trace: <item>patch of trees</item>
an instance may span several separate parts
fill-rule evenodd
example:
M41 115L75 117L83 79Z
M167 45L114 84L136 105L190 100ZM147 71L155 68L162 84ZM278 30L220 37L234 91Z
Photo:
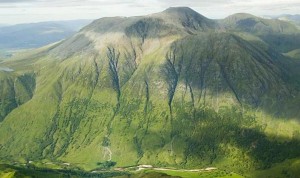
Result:
M98 162L97 165L98 166L97 170L108 170L115 166L117 163L113 161L106 161L104 162Z

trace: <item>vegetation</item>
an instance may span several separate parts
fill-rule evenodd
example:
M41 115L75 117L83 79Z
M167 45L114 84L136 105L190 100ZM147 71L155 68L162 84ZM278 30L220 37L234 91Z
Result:
M0 167L0 177L3 178L32 178L36 177L51 178L65 178L70 177L74 178L87 177L93 177L104 178L115 177L125 175L129 175L129 173L123 172L117 172L111 171L92 173L87 172L79 170L63 169L53 169L39 168L32 166L26 165L28 166L22 167L13 166L9 165L1 164Z
M230 172L223 171L217 170L218 171L213 171L195 172L177 171L157 171L160 172L168 174L166 175L177 176L183 178L242 178L244 177L237 174Z
M97 169L107 170L115 166L116 164L116 162L110 161L106 161L102 163L100 162L96 164L100 167Z

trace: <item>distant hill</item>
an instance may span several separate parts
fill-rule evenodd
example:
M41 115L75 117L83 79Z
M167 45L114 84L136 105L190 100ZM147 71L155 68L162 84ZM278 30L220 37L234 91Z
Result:
M34 48L43 46L54 42L59 41L67 37L69 37L79 30L84 26L91 22L93 20L73 20L69 21L61 21L45 22L25 24L21 24L9 26L4 26L0 24L0 49L17 49Z
M293 24L283 21L276 19L267 19L258 17L250 14L244 13L238 13L230 16L222 20L222 22L227 28L232 29L261 34L271 33L292 34L299 31L298 30Z
M278 51L282 53L286 53L293 50L300 48L300 32L298 27L294 24L290 22L277 19L270 19L258 17L250 14L242 13L237 13L239 14L234 14L224 19L219 21L222 26L228 31L232 31L241 33L245 33L253 35L258 37L270 46Z
M300 23L300 14L293 15L285 14L286 15L277 16L276 19L285 20L287 21L298 22L299 25Z
M291 23L295 25L300 29L300 14L290 15L292 14L281 14L283 15L273 16L265 16L265 18L272 19L274 19L284 21Z

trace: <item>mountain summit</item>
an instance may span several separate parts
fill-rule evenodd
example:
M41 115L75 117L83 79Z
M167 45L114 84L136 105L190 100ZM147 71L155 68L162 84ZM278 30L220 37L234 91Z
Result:
M86 170L96 169L98 165L113 161L119 166L149 164L162 167L166 166L192 168L214 166L242 173L269 168L288 159L292 161L300 158L299 124L294 121L300 118L298 107L299 101L299 61L289 59L281 54L259 35L254 32L238 28L223 21L216 21L209 19L186 7L168 9L162 12L146 16L101 18L95 21L70 38L56 44L26 53L13 60L5 61L2 65L12 70L8 71L0 71L1 113L0 136L0 160L23 162L28 159L37 162L66 162Z
M190 19L191 21L192 19L195 20L197 19L197 21L205 21L209 20L209 19L203 16L197 12L192 9L188 7L171 7L158 14L166 14L172 17L169 18L176 19L186 20Z
M218 27L217 26L215 22L203 16L197 12L188 7L171 7L160 13L159 14L163 16L161 17L168 18L168 20L177 23L177 25L181 25L186 28L188 29L199 30L206 30L214 28Z

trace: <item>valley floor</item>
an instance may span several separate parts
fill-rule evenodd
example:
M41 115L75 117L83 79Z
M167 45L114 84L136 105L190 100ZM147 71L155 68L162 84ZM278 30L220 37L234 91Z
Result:
M90 171L90 172L80 170L61 168L56 169L42 168L35 167L33 164L17 165L0 164L0 178L6 178L41 177L45 178L68 177L76 178L87 177L100 177L107 178L111 177L120 178L154 178L174 178L172 177L181 178L197 178L206 177L229 178L240 178L244 177L235 173L222 170L218 170L217 168L210 168L189 170L187 169L163 168L156 168L139 166L124 168L116 168L112 170Z

